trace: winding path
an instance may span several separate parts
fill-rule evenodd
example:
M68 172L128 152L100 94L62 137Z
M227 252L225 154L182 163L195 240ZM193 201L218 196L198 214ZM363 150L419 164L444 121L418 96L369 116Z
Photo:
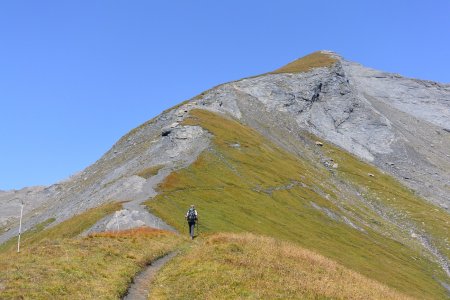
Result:
M133 282L129 288L126 295L121 299L125 300L148 300L149 293L151 288L151 284L156 274L164 265L178 254L178 252L174 251L154 261L141 272L133 279Z

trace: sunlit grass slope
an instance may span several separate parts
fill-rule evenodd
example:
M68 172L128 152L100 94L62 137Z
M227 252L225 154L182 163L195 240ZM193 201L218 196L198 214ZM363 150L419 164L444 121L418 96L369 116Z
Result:
M15 246L4 247L0 252L0 299L117 299L124 295L133 276L149 262L171 251L182 242L181 238L169 232L144 228L116 233L109 233L97 234L84 238L77 237L77 235L111 210L121 206L118 204L110 204L89 211L50 229L30 232L24 242L20 253L16 253Z
M361 161L356 159L348 153L330 145L323 149L326 154L339 164L339 168L338 177L343 180L352 185L358 192L362 196L375 208L386 207L390 209L384 211L389 218L394 219L415 225L417 234L428 233L431 240L444 255L450 258L450 215L441 208L430 204L419 197L412 191L401 184L390 176L380 171L374 167ZM355 206L347 208L358 214L359 217L367 220L374 221L373 216L365 208ZM390 231L389 224L377 223L382 229Z
M291 243L284 242L271 238L258 236L246 233L242 234L228 234L221 233L209 237L196 243L184 253L168 264L157 277L149 299L237 299L241 298L252 299L406 299L409 298L388 287L348 269L322 256Z
M191 111L191 118L185 121L185 125L199 125L208 130L214 135L212 147L206 151L188 168L172 174L160 185L160 194L153 200L147 203L152 210L181 231L187 230L183 215L190 204L195 202L200 212L200 232L248 232L267 235L294 242L334 260L349 268L407 294L421 298L441 299L446 297L445 291L434 278L446 278L440 267L425 255L423 249L408 246L380 234L356 219L351 220L365 231L361 231L333 219L311 205L312 202L331 211L340 212L331 199L337 197L330 183L331 173L321 169L284 151L251 129L233 120L202 110ZM366 177L369 169L374 175L369 186L357 180L351 183L365 192L401 191L402 195L395 204L397 210L428 211L434 207L419 200L410 203L409 198L414 196L395 181L384 176L371 167L340 151L336 148L329 147L336 160L349 163L339 176L340 180L353 180L352 176ZM356 205L345 207L356 216L368 217L388 229L390 224L384 224L382 218ZM433 232L445 235L445 229L439 229L440 220L433 221L431 217L416 214L416 218L425 218ZM378 194L373 200L388 205L393 203L384 203L384 195ZM449 218L437 211L438 218Z
M270 73L293 73L306 72L312 69L320 67L328 67L332 65L338 61L329 55L320 51L312 53L296 60Z

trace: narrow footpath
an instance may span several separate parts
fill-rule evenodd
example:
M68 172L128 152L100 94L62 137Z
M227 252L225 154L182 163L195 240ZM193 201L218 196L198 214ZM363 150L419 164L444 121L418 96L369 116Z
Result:
M123 298L123 300L147 300L151 289L151 284L154 278L157 273L164 265L178 254L176 250L159 259L153 262L137 275L133 280L133 282L129 288L126 295Z

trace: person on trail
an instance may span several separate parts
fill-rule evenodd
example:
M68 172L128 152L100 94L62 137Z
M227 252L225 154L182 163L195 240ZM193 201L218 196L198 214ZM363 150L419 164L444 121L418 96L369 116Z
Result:
M195 225L198 219L198 214L196 210L194 205L191 205L185 216L186 221L187 220L189 228L189 232L191 239L194 239L194 231Z

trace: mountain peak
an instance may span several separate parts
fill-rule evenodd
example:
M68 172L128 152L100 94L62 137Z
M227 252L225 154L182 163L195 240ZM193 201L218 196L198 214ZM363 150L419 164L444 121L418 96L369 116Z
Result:
M312 69L322 67L328 67L334 65L341 57L335 53L331 51L326 50L317 51L312 53L293 61L282 67L270 73L276 74L281 73L297 73L310 71Z

